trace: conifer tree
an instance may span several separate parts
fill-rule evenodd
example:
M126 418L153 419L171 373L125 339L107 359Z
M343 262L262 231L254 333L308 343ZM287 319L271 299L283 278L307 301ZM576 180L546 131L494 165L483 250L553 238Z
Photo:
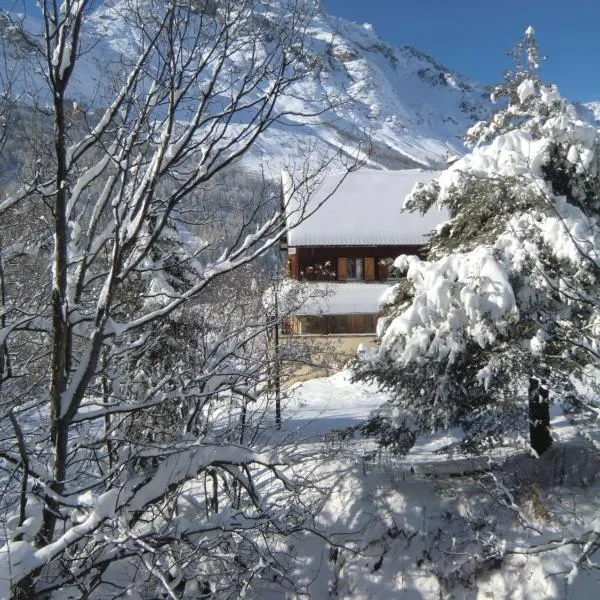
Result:
M508 433L524 434L529 419L531 446L539 455L550 447L548 400L554 396L579 397L577 382L585 378L598 359L596 332L598 328L600 235L598 228L599 149L597 128L579 117L574 106L559 96L556 87L541 85L538 74L538 54L532 27L515 51L516 69L495 92L507 100L488 122L476 124L467 137L474 149L432 182L418 187L408 200L408 209L425 211L435 204L449 208L452 218L432 235L428 260L399 256L394 266L405 275L387 301L387 316L380 321L381 346L376 353L363 352L355 364L358 379L375 379L395 392L395 400L382 408L377 420L386 440L400 445L417 432L461 424L470 443L505 441Z

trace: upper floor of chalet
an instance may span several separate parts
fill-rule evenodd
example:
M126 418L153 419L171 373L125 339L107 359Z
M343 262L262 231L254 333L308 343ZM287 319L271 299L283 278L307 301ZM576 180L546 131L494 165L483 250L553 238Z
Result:
M365 169L349 173L329 175L305 203L291 199L286 202L288 233L282 248L288 252L287 265L290 276L297 280L322 281L386 281L389 277L390 265L396 257L402 254L425 254L430 232L438 225L449 218L447 212L434 209L423 215L403 211L404 201L416 184L430 182L440 172L420 170L386 171Z

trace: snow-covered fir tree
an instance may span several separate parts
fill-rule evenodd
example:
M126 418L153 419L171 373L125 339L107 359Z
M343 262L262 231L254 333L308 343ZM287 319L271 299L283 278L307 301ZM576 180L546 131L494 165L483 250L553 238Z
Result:
M400 256L394 266L404 275L388 297L386 315L379 323L380 347L377 352L361 352L355 366L358 379L374 379L394 390L394 400L382 407L373 425L382 432L383 442L409 446L414 432L459 425L465 427L466 439L477 445L505 440L508 434L522 435L529 425L533 447L543 452L551 442L546 426L548 393L578 400L578 382L587 377L598 359L600 233L599 229L600 151L597 128L579 117L575 107L560 96L555 86L541 85L538 75L538 56L532 27L517 50L517 70L495 92L507 100L492 120L475 125L467 137L474 149L433 181L414 190L406 205L409 209L423 211L435 204L449 208L452 218L432 234L429 259Z
M534 29L529 26L524 34L523 38L508 54L514 61L514 68L505 70L503 82L495 86L491 95L492 103L505 103L505 108L494 112L489 120L476 123L466 134L465 141L467 146L479 145L491 140L499 134L504 133L522 124L526 121L536 107L536 101L541 87L540 74L540 63L544 58L540 59Z

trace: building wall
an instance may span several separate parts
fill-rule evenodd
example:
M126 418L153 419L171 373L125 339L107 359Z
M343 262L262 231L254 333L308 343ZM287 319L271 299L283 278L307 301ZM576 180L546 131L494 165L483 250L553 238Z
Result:
M282 387L287 387L299 381L332 375L344 367L348 361L356 357L356 353L359 345L377 347L375 335L344 335L310 336L302 338L302 343L308 343L311 350L309 355L312 365L290 365L290 369L286 369L288 376L282 383ZM282 344L297 344L301 338L282 336Z
M407 245L387 246L325 246L289 248L287 265L289 274L293 279L311 281L364 281L367 286L369 281L384 281L388 280L389 266L397 256L404 254L424 257L427 249L423 246ZM283 325L283 332L292 335L330 335L375 334L378 314L347 314L345 315L333 315L313 316L299 315L287 318ZM360 277L351 277L356 269L356 259L362 260L362 272Z
M341 281L348 280L348 261L352 259L362 259L363 267L362 280L385 281L388 277L388 266L399 254L424 255L424 248L420 246L399 246L330 246L289 248L288 257L288 269L291 277L300 280L320 280Z
M283 334L292 335L334 335L357 334L375 334L377 322L380 314L346 314L344 315L326 315L318 316L298 315L285 318L283 324Z

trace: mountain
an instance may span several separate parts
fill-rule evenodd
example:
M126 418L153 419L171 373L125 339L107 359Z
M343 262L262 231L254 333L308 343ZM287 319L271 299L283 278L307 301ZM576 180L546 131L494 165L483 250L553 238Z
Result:
M481 87L438 63L432 58L410 46L395 47L383 41L368 24L361 25L334 18L321 11L310 33L313 40L331 42L320 84L326 88L344 90L353 101L337 113L343 125L327 133L338 133L351 123L357 123L362 129L371 133L374 163L387 168L421 165L438 166L445 164L446 153L461 152L463 135L468 127L488 114L490 109L489 94Z
M337 100L334 111L305 122L289 117L264 134L246 161L255 163L267 156L271 165L279 165L291 156L301 155L316 144L320 149L352 147L368 138L371 149L368 167L383 168L438 167L444 164L446 155L462 152L462 137L468 127L488 114L490 103L485 89L442 65L429 56L410 46L395 47L382 40L369 24L361 25L330 16L317 3L315 17L307 31L306 43L311 52L322 57L322 69L313 79L299 83L291 104L302 113L302 99L326 95ZM75 70L70 93L75 102L88 108L101 103L110 86L110 65L118 65L123 57L132 61L139 54L142 41L123 15L122 7L125 0L106 0L87 16L84 26L86 38L95 42L86 46ZM269 3L269 10L260 14L263 19L275 18L277 10L286 10L284 0ZM203 0L200 11L214 10L218 0ZM33 33L40 27L29 17L26 28Z
M592 101L588 102L583 102L578 104L578 108L582 111L584 117L600 125L600 101Z

